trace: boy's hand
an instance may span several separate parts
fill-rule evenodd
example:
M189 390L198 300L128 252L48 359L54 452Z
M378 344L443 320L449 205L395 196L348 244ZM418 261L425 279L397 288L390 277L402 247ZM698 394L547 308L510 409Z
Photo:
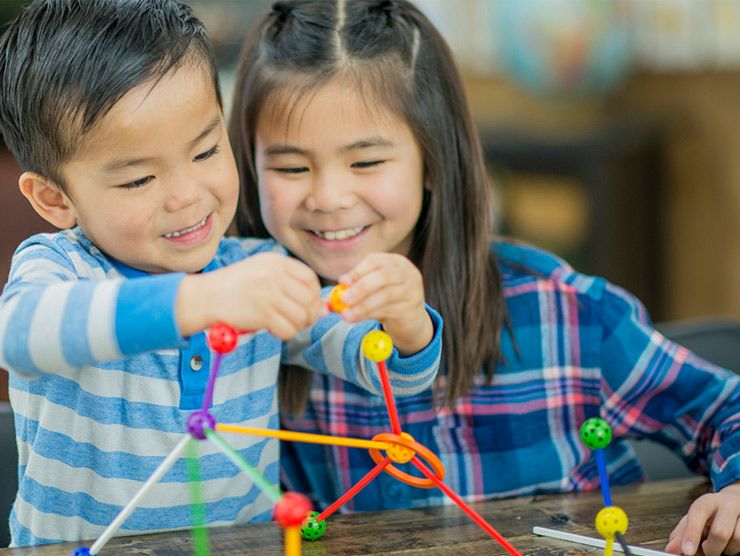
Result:
M395 346L402 355L411 355L425 348L433 338L433 324L425 308L425 299L422 275L409 259L401 255L390 253L376 253L365 257L353 270L339 278L339 283L348 286L340 298L348 307L341 312L342 318L351 323L372 319L380 321L385 332L391 336Z
M670 535L670 540L665 548L666 552L688 556L694 556L700 544L705 556L718 556L723 553L729 555L734 555L740 553L740 481L727 486L717 493L704 494L695 500Z
M176 314L181 333L186 336L202 330L221 320L240 330L257 330L264 329L282 340L290 339L300 330L310 325L326 311L320 295L320 285L318 277L308 266L292 258L274 253L262 253L210 273L186 276L181 284L177 299Z

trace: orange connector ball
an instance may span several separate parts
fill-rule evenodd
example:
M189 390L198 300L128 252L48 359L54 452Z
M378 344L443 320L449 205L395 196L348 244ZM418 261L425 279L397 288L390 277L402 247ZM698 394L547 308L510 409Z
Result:
M387 456L395 463L408 463L416 454L413 450L400 444L392 444L386 451ZM402 432L400 436L413 442L414 438L408 433Z
M336 313L340 313L347 308L347 304L343 302L342 297L343 292L347 290L348 286L343 284L339 284L332 289L328 302L328 307L331 311Z

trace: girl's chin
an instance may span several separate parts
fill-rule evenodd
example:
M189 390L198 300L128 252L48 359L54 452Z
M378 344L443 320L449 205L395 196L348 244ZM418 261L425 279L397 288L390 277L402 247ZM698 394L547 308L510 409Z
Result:
M330 267L318 264L320 265L309 265L316 271L320 278L322 285L334 285L338 282L339 277L351 271L354 266L343 266L339 268L334 266Z

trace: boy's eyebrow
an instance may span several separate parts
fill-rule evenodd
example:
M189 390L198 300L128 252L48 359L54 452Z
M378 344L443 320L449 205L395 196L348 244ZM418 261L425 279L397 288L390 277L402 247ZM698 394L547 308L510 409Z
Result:
M117 159L109 162L103 167L104 171L113 171L153 161L155 157L141 157L143 158L127 159ZM221 117L219 114L211 120L199 134L199 135L188 143L188 149L193 147L220 125Z
M391 141L381 137L365 138L344 146L339 149L340 154L360 149L374 147L391 147L396 145ZM273 145L266 148L264 152L265 155L271 155L294 154L305 155L310 154L309 150L304 149L288 144L283 144L279 145Z

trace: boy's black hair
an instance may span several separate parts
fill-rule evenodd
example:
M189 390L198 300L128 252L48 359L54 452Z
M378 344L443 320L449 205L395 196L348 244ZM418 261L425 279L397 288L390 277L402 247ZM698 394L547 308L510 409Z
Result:
M185 4L177 0L35 0L25 7L0 38L0 132L22 169L39 173L65 190L59 167L75 155L86 134L128 91L145 82L160 79L171 70L186 62L202 63L212 77L219 104L221 100L212 45L202 24Z
M490 381L496 364L501 360L499 339L505 322L505 307L498 266L489 244L492 238L488 180L478 135L470 114L461 78L447 44L426 16L407 0L286 0L275 3L249 36L241 55L230 122L230 138L239 171L241 190L236 222L239 235L265 237L268 233L260 212L255 161L255 131L262 118L298 117L295 109L301 99L308 98L320 87L336 79L361 94L369 110L392 113L407 123L419 145L424 161L425 194L409 257L423 272L427 300L444 316L444 351L438 391L450 405L468 392L483 365ZM299 414L308 396L308 375L292 371L281 373L281 408Z

